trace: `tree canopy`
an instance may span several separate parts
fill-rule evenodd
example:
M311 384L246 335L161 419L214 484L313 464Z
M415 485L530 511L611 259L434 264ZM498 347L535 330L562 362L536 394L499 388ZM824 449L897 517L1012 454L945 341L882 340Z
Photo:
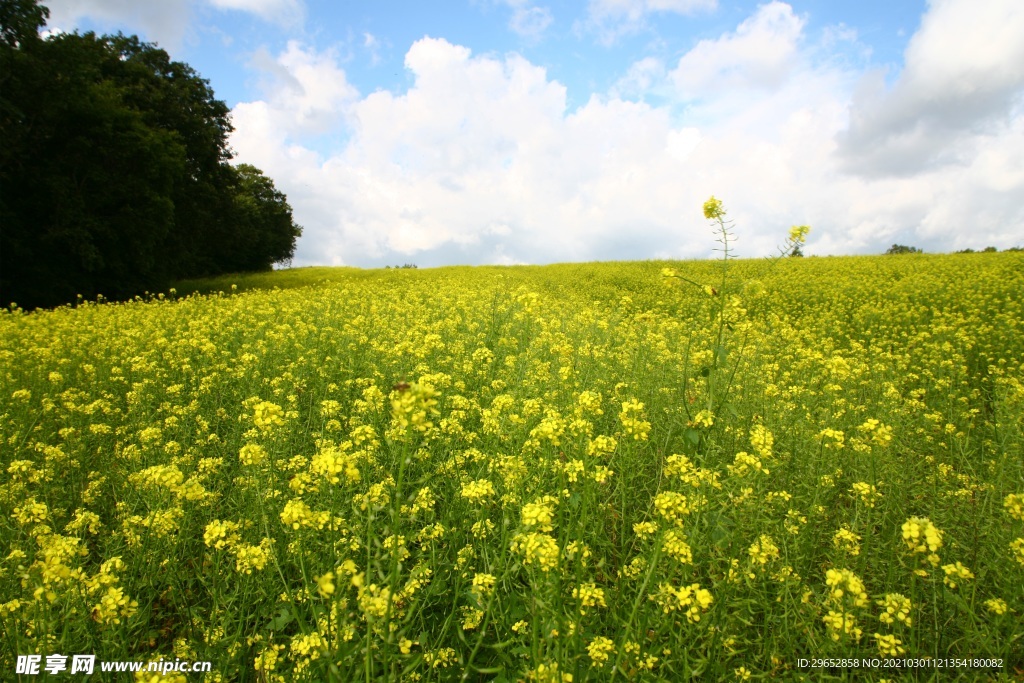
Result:
M888 255L901 254L918 254L923 252L920 249L916 247L897 244L894 244L884 253Z
M227 104L215 98L210 85L185 63L172 61L166 52L131 35L98 36L93 33L39 36L49 12L35 0L0 0L0 173L0 305L15 301L24 308L58 305L78 296L117 298L165 288L171 280L245 270L263 270L292 256L301 229L294 222L286 198L260 170L248 165L232 166L227 137L232 130Z

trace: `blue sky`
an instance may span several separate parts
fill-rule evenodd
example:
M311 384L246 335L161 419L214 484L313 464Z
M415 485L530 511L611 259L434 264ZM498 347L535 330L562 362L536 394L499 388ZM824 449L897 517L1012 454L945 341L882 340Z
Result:
M731 2L727 0L593 0L586 2L507 0L432 3L277 0L52 0L50 28L136 33L193 66L233 110L236 159L260 166L286 194L303 229L295 264L379 265L409 262L428 265L706 257L715 244L699 208L710 193L722 198L736 223L742 256L770 254L793 223L811 224L808 254L878 253L896 241L934 251L1024 244L1024 68L1024 2L991 0L980 7L966 0Z

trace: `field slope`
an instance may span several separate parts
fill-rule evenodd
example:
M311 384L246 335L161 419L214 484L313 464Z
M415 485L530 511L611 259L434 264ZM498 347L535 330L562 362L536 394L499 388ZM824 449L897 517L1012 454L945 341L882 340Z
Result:
M212 661L206 676L174 674L156 680L288 681L419 680L832 680L1024 679L1024 256L1004 253L733 261L581 264L412 270L305 269L179 285L179 291L141 301L0 314L0 678L13 675L19 655L95 654L99 660ZM922 668L809 668L815 659L908 658Z

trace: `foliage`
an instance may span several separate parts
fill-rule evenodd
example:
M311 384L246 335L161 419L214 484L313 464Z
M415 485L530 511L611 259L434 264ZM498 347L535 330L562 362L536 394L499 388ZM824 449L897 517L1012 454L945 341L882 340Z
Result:
M264 269L291 256L299 232L283 195L274 189L272 182L251 166L231 167L227 138L231 130L228 108L189 66L171 60L166 52L133 37L61 34L42 39L37 35L48 13L34 2L4 0L1 12L4 62L0 128L5 142L0 151L0 259L0 300L29 307L50 306L101 293L115 299L166 287L171 279L209 275L243 269Z
M918 254L923 252L917 247L894 244L885 252L887 255L898 254Z
M1001 658L1002 669L945 667L942 680L1012 675L1024 665L1024 461L1024 260L1018 252L990 256L926 255L910 260L875 257L429 269L299 269L202 282L211 293L0 315L0 468L0 596L0 669L11 671L15 654L94 653L104 660L209 659L222 680L646 680L802 679L801 657ZM933 680L935 668L901 672L907 680ZM806 233L797 225L782 254Z

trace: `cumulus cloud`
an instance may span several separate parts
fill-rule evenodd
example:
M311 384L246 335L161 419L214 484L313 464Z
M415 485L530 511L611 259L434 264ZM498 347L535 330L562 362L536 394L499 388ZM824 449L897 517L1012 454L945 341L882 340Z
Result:
M624 76L618 79L612 87L609 94L614 97L629 98L639 98L647 94L657 91L659 85L665 81L665 66L661 59L656 57L646 57L630 65Z
M742 22L735 31L714 40L703 40L681 58L676 69L671 72L670 77L683 97L692 99L703 98L738 89L773 88L782 83L794 68L805 20L796 16L788 4L776 1L759 7L753 16Z
M297 41L289 41L285 50L275 58L263 48L254 54L251 64L263 77L262 87L266 92L269 99L251 104L263 108L273 120L272 125L281 135L298 137L322 135L332 130L343 121L348 106L359 94L348 81L345 72L337 65L338 57L332 49L321 53L306 49ZM242 113L250 105L240 105ZM235 109L235 116L239 116L239 109Z
M908 41L903 69L892 88L887 90L883 72L874 71L865 75L853 97L850 109L850 126L838 139L847 170L869 177L913 174L949 164L969 164L983 152L993 135L1005 135L1024 92L1024 5L1014 0L995 0L981 4L962 0L931 0L917 33Z
M327 263L369 266L412 261L422 266L458 263L510 263L710 256L714 241L699 208L711 193L724 199L736 226L741 256L771 254L791 224L809 223L813 228L808 254L880 252L896 241L936 251L993 244L1003 248L1024 240L1024 169L1024 110L1019 105L983 136L958 149L960 164L926 169L904 177L872 177L849 173L845 141L856 127L849 116L864 74L843 61L819 60L822 40L806 35L805 22L782 3L770 3L719 39L695 46L671 72L651 57L625 69L616 92L593 94L581 107L569 109L565 87L521 55L483 56L439 38L424 37L409 48L404 61L413 83L406 92L355 93L334 56L292 44L279 55L262 55L269 88L263 99L237 106L232 142L241 159L265 169L287 194L305 231L296 255L297 264ZM659 88L679 99L659 106L622 99L628 89L635 95ZM311 136L334 136L339 143L328 153ZM752 58L753 45L767 46L764 65ZM718 87L723 79L735 84L731 90Z

